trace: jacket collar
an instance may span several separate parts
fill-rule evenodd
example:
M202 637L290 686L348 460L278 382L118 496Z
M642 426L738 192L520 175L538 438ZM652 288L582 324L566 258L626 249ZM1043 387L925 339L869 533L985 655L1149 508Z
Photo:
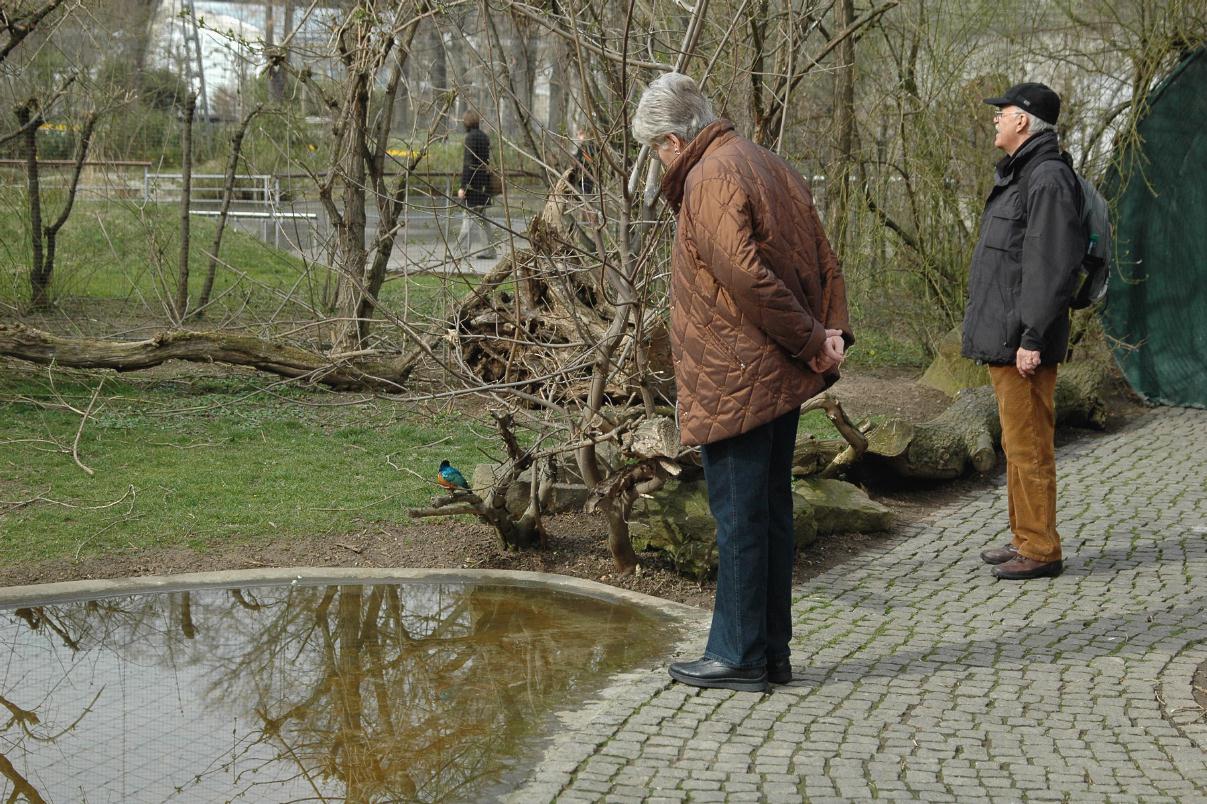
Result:
M1009 184L1020 174L1023 167L1037 156L1046 153L1059 153L1059 147L1055 131L1047 130L1034 135L1025 141L1013 155L1008 155L999 160L996 165L995 186L1003 187Z
M735 128L733 123L725 119L717 119L702 130L695 137L685 148L680 156L664 175L661 184L662 195L677 214L683 199L685 181L689 173L713 146L728 140L733 136L729 133Z

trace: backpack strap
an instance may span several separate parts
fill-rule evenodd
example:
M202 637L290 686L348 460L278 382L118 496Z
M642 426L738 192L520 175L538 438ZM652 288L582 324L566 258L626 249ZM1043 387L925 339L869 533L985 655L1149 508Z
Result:
M1058 154L1045 154L1028 162L1020 173L1018 181L1019 189L1024 201L1024 209L1029 195L1029 181L1031 173L1041 164L1052 161L1059 161L1064 163L1073 175L1075 190L1077 194L1079 215L1084 221L1086 201L1080 179L1072 164L1072 158L1068 151L1062 151Z

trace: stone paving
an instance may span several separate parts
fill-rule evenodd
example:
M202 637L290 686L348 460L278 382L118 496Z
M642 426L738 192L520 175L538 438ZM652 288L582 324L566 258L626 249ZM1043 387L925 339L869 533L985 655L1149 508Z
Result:
M1060 529L1067 559L1062 577L1021 582L995 581L978 558L979 549L1006 542L1004 483L956 501L903 530L902 536L795 589L794 682L765 695L690 688L669 682L662 667L629 674L583 710L564 714L543 759L510 801L772 801L1136 801L1207 802L1207 715L1192 696L1192 675L1207 656L1207 412L1163 407L1146 414L1116 433L1088 435L1058 450ZM694 659L703 647L706 625L694 629L681 654Z

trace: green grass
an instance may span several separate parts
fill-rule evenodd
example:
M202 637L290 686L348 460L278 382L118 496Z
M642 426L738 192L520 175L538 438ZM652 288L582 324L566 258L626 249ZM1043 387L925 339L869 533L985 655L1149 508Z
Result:
M80 202L58 237L56 265L52 278L52 298L61 303L99 302L107 312L117 305L124 308L122 318L163 317L166 302L174 295L179 253L179 211L170 205L138 207L132 204ZM207 318L219 321L225 312L238 314L246 323L261 320L281 309L283 294L290 293L312 307L321 307L325 287L333 280L327 267L313 265L228 226L225 232L212 297L215 301ZM478 277L444 277L432 275L388 276L380 295L383 305L397 316L439 317L476 284ZM27 210L10 198L0 204L0 302L21 308L28 303L30 292L28 273L31 259ZM208 267L208 251L217 225L211 218L193 218L191 227L190 282L191 299L198 299ZM288 304L284 308L287 318L295 318Z
M128 375L76 372L7 363L0 375L0 561L13 562L95 555L123 549L186 546L206 550L230 542L263 543L282 538L352 533L407 519L406 508L426 504L436 491L432 483L439 461L447 458L468 474L477 462L499 459L497 435L462 412L433 410L378 399L350 406L350 397L278 384L277 378L214 367L167 368ZM81 202L61 234L53 295L90 315L108 324L164 325L156 304L174 284L178 219L175 208ZM215 294L229 292L223 304L236 323L253 323L280 306L280 292L291 289L316 302L325 272L236 231L227 230L222 258L238 271L220 267ZM390 277L381 291L383 305L413 321L440 320L450 304L464 296L476 279L422 276ZM28 226L18 198L0 197L0 306L22 307L28 297ZM922 350L871 328L855 325L858 340L847 367L920 364ZM199 254L212 240L213 221L194 219L192 275L198 293L206 262ZM72 460L71 447L82 418L65 404L84 410L102 377L105 381L78 443L79 459L96 473L90 476ZM800 429L828 439L839 436L822 412L803 416ZM47 218L59 209L52 198ZM308 322L305 313L285 317Z
M851 323L856 337L856 342L843 366L843 370L848 372L854 369L884 367L922 367L928 365L929 361L925 348L920 342L898 336L894 333L881 329L875 321L861 321L857 319Z
M69 452L82 417L54 404L61 398L83 411L99 379L79 373L55 372L53 390L46 371L30 367L0 377L0 561L23 561L100 554L125 548L188 546L204 550L231 541L258 543L281 537L346 533L406 519L405 509L428 502L437 490L432 484L439 461L447 458L468 474L497 440L453 413L429 412L378 400L361 406L315 407L315 403L346 401L296 390L260 392L267 379L207 377L184 380L134 380L107 378L78 444L79 458L96 473L91 477L76 465Z
M179 209L166 205L139 206L123 203L80 202L57 237L55 266L52 278L52 296L57 299L145 300L151 303L171 295L175 286L179 256ZM275 297L271 291L288 289L307 276L303 261L228 226L224 234L213 294L215 298L235 288L224 305L231 308L254 300L267 305ZM28 271L31 260L28 211L19 193L0 203L0 301L19 304L29 299ZM193 218L191 227L190 290L194 297L200 294L208 264L207 253L217 225L212 219ZM303 292L321 279L314 275L309 285L304 280L300 287ZM49 210L56 215L60 204L52 199Z

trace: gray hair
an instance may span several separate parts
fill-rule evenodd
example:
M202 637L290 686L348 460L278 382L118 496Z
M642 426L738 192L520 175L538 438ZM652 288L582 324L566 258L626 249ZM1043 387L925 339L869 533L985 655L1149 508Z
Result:
M1026 116L1029 122L1028 128L1028 132L1033 135L1044 131L1055 130L1055 125L1039 118L1033 114L1020 109L1020 113Z
M716 119L710 102L701 92L695 81L687 75L675 72L669 72L652 81L642 95L632 121L632 132L635 139L640 143L652 146L669 134L676 134L688 143L705 127Z

